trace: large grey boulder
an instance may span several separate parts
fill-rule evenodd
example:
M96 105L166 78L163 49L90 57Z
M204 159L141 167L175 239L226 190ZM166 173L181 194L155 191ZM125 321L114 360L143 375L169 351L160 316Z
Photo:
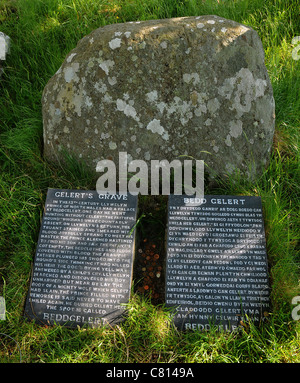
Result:
M111 159L118 163L119 152L127 152L129 161L133 159L171 161L182 154L206 161L208 173L213 176L229 174L237 169L247 176L255 176L260 174L268 162L273 137L275 120L273 92L264 62L264 51L258 34L251 28L217 16L198 16L110 25L98 29L82 39L67 56L61 67L46 86L43 95L44 153L49 160L61 159L64 148L84 160L95 172L97 162L102 159Z

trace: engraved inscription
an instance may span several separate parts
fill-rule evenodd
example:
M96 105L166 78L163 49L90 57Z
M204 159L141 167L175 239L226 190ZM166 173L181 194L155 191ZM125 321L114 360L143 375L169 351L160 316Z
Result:
M259 321L264 311L268 309L269 303L269 291L266 250L261 202L259 197L205 196L201 205L192 205L192 198L181 196L169 196L167 268L166 279L166 302L168 306L176 306L177 310L174 320L178 327L186 329L209 329L213 323L221 329L230 330L235 329L241 322L250 318L255 322Z
M78 191L49 189L46 202L45 211L35 258L32 281L25 311L30 318L39 320L45 323L68 323L68 325L100 325L105 322L118 323L124 310L122 303L128 303L132 274L134 235L131 231L135 223L137 202L137 197L130 195L113 195L99 194L94 191Z

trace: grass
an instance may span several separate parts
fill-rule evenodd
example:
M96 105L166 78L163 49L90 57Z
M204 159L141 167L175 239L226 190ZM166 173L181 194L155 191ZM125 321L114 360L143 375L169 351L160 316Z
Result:
M292 38L300 35L299 6L296 0L252 0L210 0L204 1L138 0L3 0L0 5L0 30L9 35L12 41L11 51L4 65L4 73L0 82L0 293L5 297L7 309L6 320L0 322L0 362L24 362L30 363L43 362L170 362L279 363L300 362L300 323L291 318L291 298L300 294L299 283L300 256L298 247L299 235L299 183L300 61L292 58ZM252 183L244 179L229 179L217 187L206 186L206 192L212 194L230 194L261 195L263 203L273 307L267 322L259 327L249 326L239 333L197 332L178 332L172 324L172 313L162 305L154 306L149 298L134 293L129 303L127 320L114 328L86 329L67 329L59 326L40 327L23 320L23 311L47 188L74 188L95 189L92 178L85 168L69 158L67 167L54 166L44 161L42 154L41 94L47 82L60 66L66 55L84 35L103 25L128 21L197 15L214 14L236 20L256 29L262 40L266 57L266 64L273 87L276 106L276 130L270 165L261 178ZM159 225L163 218L146 213L141 222L141 231L147 231L147 225Z

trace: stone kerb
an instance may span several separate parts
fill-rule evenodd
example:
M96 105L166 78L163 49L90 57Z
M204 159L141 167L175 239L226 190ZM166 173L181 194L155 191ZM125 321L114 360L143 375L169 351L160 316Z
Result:
M0 32L0 78L3 71L1 63L1 61L5 61L6 59L6 57L10 50L10 38L2 32Z

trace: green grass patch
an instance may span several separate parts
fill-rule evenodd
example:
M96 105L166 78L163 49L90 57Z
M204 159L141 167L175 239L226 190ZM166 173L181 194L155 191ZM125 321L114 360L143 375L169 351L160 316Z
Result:
M299 188L300 60L293 60L293 37L300 36L299 5L297 0L231 0L183 1L163 0L3 0L0 6L0 30L11 37L11 51L3 65L4 71L0 81L0 294L6 298L6 321L0 321L0 362L32 362L157 362L182 363L221 362L227 363L246 362L300 362L300 323L291 318L291 298L300 294L299 282L300 268L299 241ZM60 326L40 327L24 320L23 312L39 230L47 188L95 189L93 178L83 165L68 157L66 166L49 164L43 158L41 100L42 92L47 82L58 69L68 53L84 35L101 26L128 21L199 15L213 14L232 19L252 27L260 34L265 51L265 61L273 87L276 106L276 130L270 165L262 177L254 182L232 177L218 187L205 185L208 194L233 194L256 195L262 196L271 284L272 311L264 324L258 327L248 325L240 333L198 332L177 332L172 323L172 312L162 305L154 306L149 298L134 293L128 305L128 319L114 328L84 329L68 329ZM152 225L160 226L164 219L165 209L149 215L146 211L138 226L142 234Z

